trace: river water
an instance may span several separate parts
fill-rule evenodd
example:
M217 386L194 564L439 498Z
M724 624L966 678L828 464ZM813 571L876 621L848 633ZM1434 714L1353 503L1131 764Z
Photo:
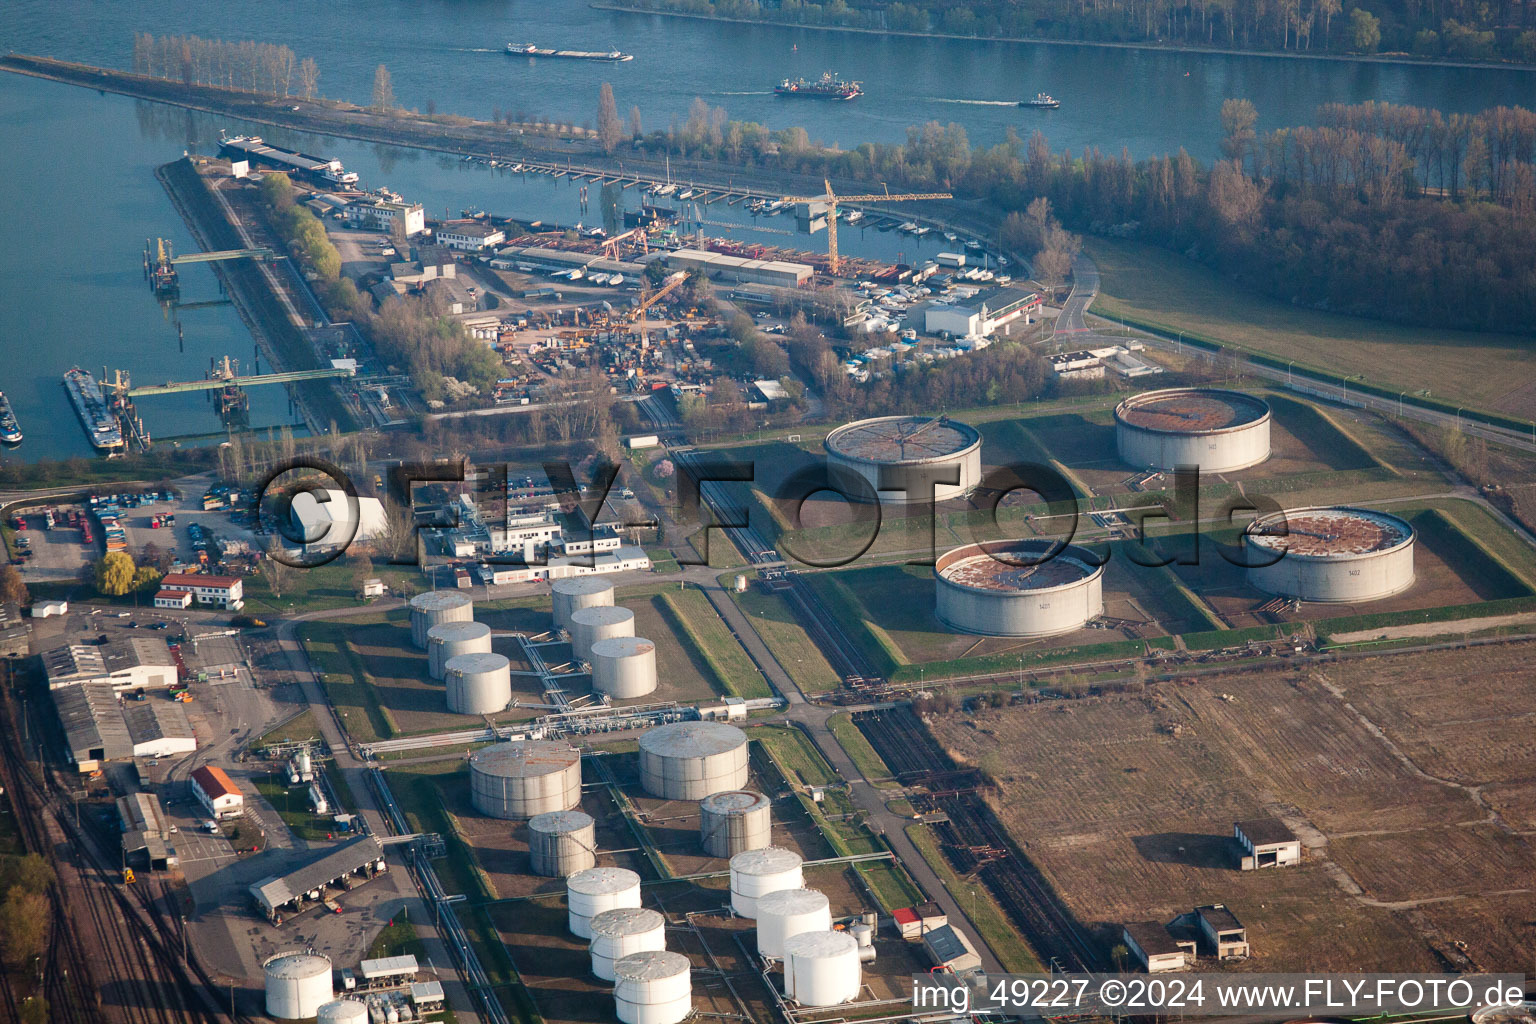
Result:
M1536 74L1515 70L1409 66L1082 47L933 40L736 25L594 10L579 0L353 0L301 5L235 0L213 4L171 0L104 5L94 0L10 0L0 38L6 49L129 68L135 30L283 43L319 61L323 94L367 103L375 66L389 66L398 103L482 116L501 111L593 122L600 83L612 82L623 115L636 104L648 129L683 120L694 96L775 129L799 124L826 142L901 141L908 125L932 119L963 124L973 142L990 143L1040 127L1055 148L1129 150L1137 157L1184 148L1206 160L1217 152L1221 100L1244 95L1259 106L1262 126L1309 122L1318 103L1373 99L1470 112L1494 105L1536 103ZM203 376L210 357L228 354L250 366L252 342L230 306L179 311L186 342L142 282L139 255L147 236L164 235L182 252L195 247L151 171L186 150L212 152L219 129L242 130L238 123L9 75L0 75L0 212L10 230L0 253L0 388L12 398L28 441L0 458L60 457L91 452L65 401L58 376L70 366L125 368L141 383ZM596 187L585 210L568 181L510 175L443 156L263 129L270 140L339 157L369 185L387 185L425 204L434 215L470 208L523 217L602 224ZM708 231L780 245L824 248L824 238L789 237L792 221L781 217L752 224L744 211L718 203L700 210ZM162 436L206 433L220 426L203 398L186 396L141 402L152 433ZM776 79L829 70L863 81L867 95L850 103L779 99L770 92ZM888 259L927 255L950 244L866 229L839 233L846 252ZM513 39L558 47L627 50L637 59L621 64L512 58L500 50ZM292 421L281 388L252 390L252 422L259 427ZM194 266L183 273L184 301L218 298L212 271ZM1014 105L1041 90L1062 99L1061 110L1035 112ZM619 197L630 208L641 198L632 190Z

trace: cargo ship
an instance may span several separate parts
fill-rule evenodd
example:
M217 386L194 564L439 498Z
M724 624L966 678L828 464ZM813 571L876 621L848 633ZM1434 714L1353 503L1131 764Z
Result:
M1038 94L1032 99L1019 101L1019 106L1024 107L1042 109L1055 109L1060 107L1060 102L1053 97L1043 92Z
M618 62L625 62L633 60L633 55L616 50L602 52L569 50L542 48L530 43L507 43L505 50L509 55Z
M779 96L843 100L851 100L863 94L860 82L842 80L829 71L824 73L819 80L809 81L803 78L791 79L786 78L773 90Z
M124 447L123 435L115 416L109 408L98 383L90 374L78 367L74 367L63 375L63 382L72 403L93 445L100 450L114 451Z
M0 391L0 441L9 444L19 444L23 439L23 435L8 398Z

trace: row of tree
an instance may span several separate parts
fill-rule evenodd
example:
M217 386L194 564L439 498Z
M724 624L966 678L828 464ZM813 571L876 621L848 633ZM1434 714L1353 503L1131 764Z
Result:
M178 35L155 36L150 33L135 33L133 39L133 69L136 73L192 85L208 85L285 97L296 95L305 99L318 98L319 67L312 58L298 59L292 49L284 45L261 43L248 40L233 42Z
M958 3L947 0L824 0L627 0L630 5L644 9L755 21L995 38L1035 38L1114 42L1150 42L1260 50L1344 52L1370 54L1383 50L1435 57L1536 61L1536 15L1520 0L1369 0L1345 9L1341 0L974 0Z

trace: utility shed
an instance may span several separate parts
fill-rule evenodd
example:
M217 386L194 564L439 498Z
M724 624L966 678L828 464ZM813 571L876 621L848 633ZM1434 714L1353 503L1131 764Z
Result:
M1291 866L1301 863L1302 852L1300 839L1278 818L1262 818L1234 823L1234 836L1240 848L1239 863L1241 871L1268 867Z
M361 836L337 846L316 859L281 876L271 876L256 883L248 889L257 907L273 921L280 922L284 913L301 910L306 899L318 899L326 886L348 888L354 875L366 881L383 869L383 849L378 839L372 836Z
M413 954L360 961L359 974L370 987L399 985L416 976L419 971L418 962Z
M1206 947L1212 950L1219 959L1245 958L1251 953L1246 934L1246 929L1230 910L1221 903L1194 908L1195 924Z
M409 987L411 1002L418 1012L439 1012L443 1007L445 995L441 982L433 980L421 983L411 983Z
M922 937L924 948L937 966L944 967L957 974L981 968L981 957L963 934L952 926L947 924L928 931Z
M1124 926L1123 933L1126 946L1149 973L1183 970L1195 957L1194 942L1180 942L1173 937L1165 926L1157 922L1133 922Z

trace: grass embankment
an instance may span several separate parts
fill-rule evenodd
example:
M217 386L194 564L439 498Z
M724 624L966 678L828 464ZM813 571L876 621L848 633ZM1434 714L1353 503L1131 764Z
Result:
M734 579L734 574L727 574L720 579L737 605L749 618L764 643L802 692L809 694L820 694L833 691L842 685L838 675L806 632L783 597L762 592L754 587L737 594L730 586Z
M850 713L845 712L833 715L828 720L827 724L834 737L866 779L872 782L890 778L891 771L863 734L852 722Z
M794 791L804 812L825 838L834 855L839 857L888 852L890 847L863 824L862 815L842 787L847 783L826 761L807 736L797 728L785 726L765 726L752 729L750 734L789 788ZM922 892L911 880L897 860L852 865L875 899L886 912L922 900ZM812 787L825 787L822 800L818 803L805 792Z
M1363 374L1367 382L1388 389L1431 389L1433 398L1474 404L1488 410L1529 418L1534 411L1529 397L1520 402L1511 397L1529 380L1530 339L1508 334L1462 332L1397 325L1294 306L1239 285L1190 260L1150 245L1093 237L1085 245L1100 269L1102 290L1091 311L1110 317L1124 316L1167 330L1183 330L1247 350L1342 375Z
M773 697L772 690L728 627L716 612L703 592L691 587L678 591L665 591L658 595L669 620L679 638L690 643L712 675L719 689L727 694L747 699Z
M325 622L308 622L300 628L299 635L310 658L320 672L321 682L331 703L335 706L350 737L358 742L365 743L395 737L400 731L388 710L378 700L362 659L346 640L347 628L344 624Z
M952 895L969 914L972 922L1008 973L1036 973L1043 970L1040 962L1009 921L986 887L978 882L965 880L958 876L944 855L931 829L925 825L912 825L905 830L924 858L940 877Z

